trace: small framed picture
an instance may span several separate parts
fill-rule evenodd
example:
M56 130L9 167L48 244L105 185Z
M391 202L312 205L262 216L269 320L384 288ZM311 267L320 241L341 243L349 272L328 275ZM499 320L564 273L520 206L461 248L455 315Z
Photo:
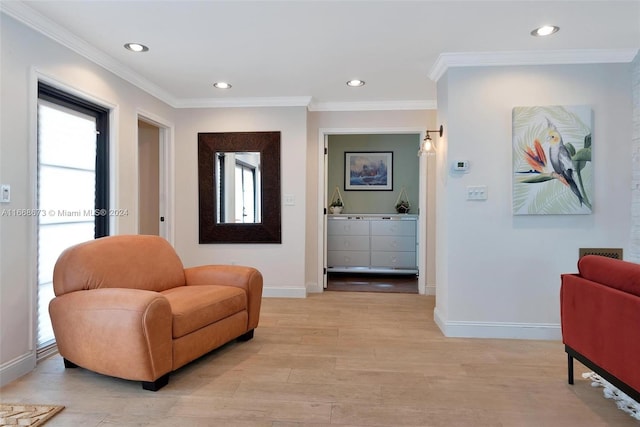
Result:
M345 152L345 190L349 191L356 190L368 190L389 191L393 191L393 152Z

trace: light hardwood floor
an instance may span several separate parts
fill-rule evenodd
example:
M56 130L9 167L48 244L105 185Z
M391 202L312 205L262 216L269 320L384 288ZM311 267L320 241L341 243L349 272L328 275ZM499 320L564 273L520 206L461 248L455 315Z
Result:
M443 337L433 320L434 297L408 294L326 292L303 299L264 298L260 324L253 340L243 343L231 343L172 374L168 386L157 392L143 391L139 383L106 377L81 369L64 370L61 358L56 355L40 363L33 372L0 389L0 401L22 403L61 404L67 407L46 426L270 426L274 427L319 426L625 426L639 425L630 416L617 409L613 401L605 399L600 388L593 388L580 374L588 370L576 362L576 385L566 384L566 357L561 342L508 340L452 339Z

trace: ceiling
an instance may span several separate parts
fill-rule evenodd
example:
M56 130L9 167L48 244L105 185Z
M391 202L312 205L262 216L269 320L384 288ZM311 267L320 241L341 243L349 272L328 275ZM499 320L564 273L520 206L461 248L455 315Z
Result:
M22 1L2 0L2 11L45 33L176 107L231 105L311 105L319 109L380 105L402 108L435 106L435 69L444 55L490 58L502 54L562 53L571 51L636 50L640 47L640 0L574 1L379 1L292 0L286 1L220 1L216 0L192 1ZM546 38L532 37L530 31L544 23L561 27L559 32ZM123 49L126 42L137 42L149 46L149 52L136 53ZM211 86L216 80L232 83L232 89L220 90ZM357 89L344 84L351 79L362 79L367 83Z

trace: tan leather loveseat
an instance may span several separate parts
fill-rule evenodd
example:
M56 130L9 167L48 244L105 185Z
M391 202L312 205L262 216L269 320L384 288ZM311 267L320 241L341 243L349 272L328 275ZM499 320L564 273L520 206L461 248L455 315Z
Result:
M50 303L49 310L58 347L67 368L78 366L103 374L141 382L144 389L156 391L168 383L169 373L216 348L236 338L245 341L251 339L259 320L263 284L261 272L251 267L228 265L213 265L185 268L171 245L159 236L121 235L101 238L68 248L60 256L55 266L53 278L55 297Z

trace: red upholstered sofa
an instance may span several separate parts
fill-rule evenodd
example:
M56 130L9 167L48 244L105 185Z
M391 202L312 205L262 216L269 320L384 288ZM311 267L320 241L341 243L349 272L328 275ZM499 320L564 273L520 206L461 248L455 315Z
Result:
M635 400L640 402L640 264L594 255L586 255L578 261L578 274L561 274L561 318L563 342L568 356L568 368L569 384L573 384L573 359L575 358Z

